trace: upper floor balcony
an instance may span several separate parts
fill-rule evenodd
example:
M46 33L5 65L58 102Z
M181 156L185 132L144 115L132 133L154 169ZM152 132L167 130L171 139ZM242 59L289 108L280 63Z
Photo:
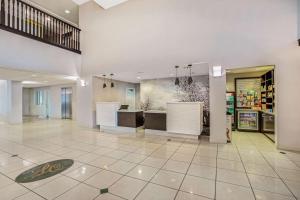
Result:
M76 27L71 24L66 22L31 5L20 0L0 0L0 29L1 29L24 36L33 39L68 50L77 53L81 54L80 47L80 29Z

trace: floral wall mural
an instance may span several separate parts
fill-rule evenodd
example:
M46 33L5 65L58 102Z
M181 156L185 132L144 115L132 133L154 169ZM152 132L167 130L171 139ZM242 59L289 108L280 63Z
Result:
M141 107L142 109L146 108L148 110L165 110L166 108L167 102L172 102L176 101L183 102L198 102L196 101L204 102L204 134L209 134L209 75L205 75L201 76L193 76L193 83L189 85L187 81L187 77L181 77L179 87L174 84L176 78L170 78L147 80L143 80L140 85Z

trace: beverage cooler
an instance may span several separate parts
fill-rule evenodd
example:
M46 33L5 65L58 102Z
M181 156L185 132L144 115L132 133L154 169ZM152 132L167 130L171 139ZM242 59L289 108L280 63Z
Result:
M275 119L274 114L264 113L262 115L262 132L265 133L274 133L275 131L275 121L274 123Z
M240 131L260 132L260 112L258 111L252 110L238 109L237 112L237 129Z
M226 105L227 113L231 115L231 119L232 127L233 131L235 128L235 93L233 92L227 92L226 95Z

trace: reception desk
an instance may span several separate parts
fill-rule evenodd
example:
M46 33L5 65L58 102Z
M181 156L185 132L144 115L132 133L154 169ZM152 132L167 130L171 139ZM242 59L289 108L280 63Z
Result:
M119 109L121 104L118 102L97 102L96 105L96 124L100 126L100 128L107 127L116 127L117 125L117 112Z
M201 135L203 128L203 109L204 103L200 102L169 102L171 103L167 103L167 132L170 133L179 134L189 136L197 136Z

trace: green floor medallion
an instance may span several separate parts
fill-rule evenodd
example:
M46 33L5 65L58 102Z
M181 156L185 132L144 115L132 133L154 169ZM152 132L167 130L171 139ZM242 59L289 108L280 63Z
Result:
M55 175L60 173L64 171L73 165L74 161L69 159L64 159L62 160L58 160L45 163L41 165L35 167L24 172L18 176L15 180L16 182L21 183L27 183L36 181L48 178Z

